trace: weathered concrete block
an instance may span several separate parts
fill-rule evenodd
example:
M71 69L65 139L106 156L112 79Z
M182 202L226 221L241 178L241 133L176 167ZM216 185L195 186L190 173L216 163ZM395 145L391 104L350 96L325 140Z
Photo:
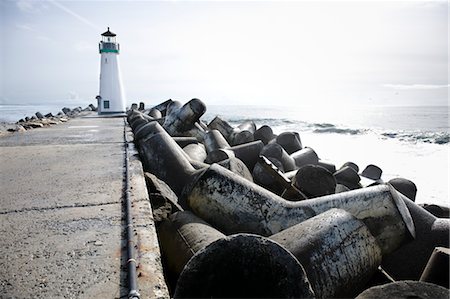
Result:
M237 174L251 182L253 182L253 178L252 175L247 167L240 159L233 157L230 158L219 162L217 164L227 169L236 174Z
M234 153L235 157L236 157L243 161L250 171L252 171L254 167L258 160L260 152L261 152L264 146L263 142L258 140L259 141L254 141L247 143L234 146L228 149L230 150Z
M205 159L205 163L209 164L218 163L224 160L229 159L235 157L235 155L233 151L229 149L217 149L212 151L207 154L207 158Z
M297 168L299 168L305 165L311 164L314 165L318 164L319 160L319 158L315 151L311 148L310 147L306 147L302 149L291 154L290 156L294 161Z
M439 285L448 289L449 287L449 270L450 258L449 260L450 253L450 249L443 247L436 247L428 261L426 266L420 278L420 281L432 283Z
M338 208L346 210L365 223L379 243L384 253L393 251L414 235L414 226L408 210L396 190L387 185L383 185L296 202L290 202L257 185L247 181L221 167L214 164L188 184L183 191L183 196L192 210L206 221L227 233L248 232L259 234L266 236L271 235L332 208Z
M450 209L449 207L433 204L419 204L420 208L421 207L436 217L441 218L450 218Z
M173 102L169 105L167 109L167 114L163 126L169 134L173 136L182 134L184 132L191 130L195 128L195 124L206 111L206 106L201 100L194 98L181 107L178 106L177 102Z
M376 241L365 224L346 211L337 209L331 209L325 212L271 236L270 239L280 244L289 251L297 258L304 268L315 294L315 298L349 298L359 294L376 271L382 260L382 253Z
M305 165L298 170L293 180L293 185L309 198L319 197L326 195L334 194L336 189L336 181L333 175L326 169L320 166L312 165Z
M273 131L271 127L266 125L264 125L262 126L254 132L254 140L260 140L266 145L272 140L276 138L277 136L273 134Z
M225 138L229 143L230 141L229 137L233 131L233 128L229 123L217 116L208 124L208 128L211 130L218 130Z
M282 146L289 155L302 149L303 147L301 142L300 135L296 132L284 132L282 133L276 137L276 143L277 143Z
M205 148L203 144L199 143L195 144L190 144L183 147L183 151L188 155L191 160L194 160L200 162L204 162L207 156Z
M148 114L150 116L156 119L160 118L164 117L163 116L160 110L159 110L155 108L151 108Z
M356 297L356 299L368 299L391 298L402 299L419 298L424 299L447 298L449 297L449 290L442 287L434 284L416 281L407 281L400 281L378 286L373 287L363 292Z
M357 172L351 167L349 166L344 166L333 174L338 184L343 185L351 190L362 188L360 181L361 179Z
M230 146L223 135L217 130L214 129L207 132L206 133L204 137L204 143L207 153L209 153L215 150L229 148Z
M373 180L377 180L381 179L382 171L378 166L371 164L367 166L366 167L362 172L360 175Z
M396 280L418 280L420 277L435 247L449 247L450 227L450 219L445 219L437 218L433 215L410 200L405 196L398 192L399 196L406 204L414 222L416 232L416 236L414 240L404 245L390 255L384 257L382 265L385 271Z
M143 164L145 169L155 175L160 179L166 182L175 193L179 196L184 187L191 178L195 170L189 162L184 152L160 125L154 122L154 134L150 134L150 136L140 141L140 152L143 158ZM184 203L181 200L180 204L183 208L185 207Z
M396 178L389 180L389 182L388 183L392 185L395 189L410 199L410 200L415 201L416 196L417 192L417 188L415 184L411 181L404 178Z
M295 169L296 167L294 159L290 156L287 153L279 144L275 143L271 143L267 145L262 149L260 154L265 156L268 157L272 157L276 159L282 163L285 172L286 171L291 171Z
M314 296L302 266L291 253L278 244L260 236L241 234L227 237L196 216L189 212L180 212L173 215L160 226L160 237L162 250L168 259L168 264L173 277L180 273L174 296L176 298L231 297L288 297L309 298Z
M245 121L236 128L235 127L229 137L230 141L230 144L234 146L254 141L253 133L256 131L256 126L254 122L252 121Z
M319 160L317 164L317 165L322 167L326 169L333 174L334 173L336 172L336 167L334 163L333 165L333 163L321 160Z
M252 175L255 183L276 194L280 196L286 188L288 183L284 184L280 183L280 180L278 180L269 172L267 170L262 162L258 162L253 169ZM268 159L271 163L278 171L283 172L283 166L281 162L276 159L272 157L268 157Z

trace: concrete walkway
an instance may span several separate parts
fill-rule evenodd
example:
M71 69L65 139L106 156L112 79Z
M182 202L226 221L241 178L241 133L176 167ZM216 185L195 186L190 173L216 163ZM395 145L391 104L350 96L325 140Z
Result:
M124 118L100 118L93 115L72 119L66 123L0 138L0 277L1 281L0 292L2 298L118 298L127 296L126 249L124 218ZM138 288L143 298L168 297L160 260L159 249L141 165L131 143L130 169L131 175L131 194L136 233ZM127 127L128 141L133 139Z

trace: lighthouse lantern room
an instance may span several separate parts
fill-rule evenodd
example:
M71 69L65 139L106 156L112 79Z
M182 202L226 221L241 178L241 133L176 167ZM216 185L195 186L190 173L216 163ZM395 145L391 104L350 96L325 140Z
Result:
M119 45L116 40L116 34L110 31L109 26L107 31L101 34L102 38L99 44L99 51L101 55L100 74L100 87L99 96L97 96L98 104L98 114L106 114L123 113L126 111L124 89L123 91L122 81L118 57L120 49Z

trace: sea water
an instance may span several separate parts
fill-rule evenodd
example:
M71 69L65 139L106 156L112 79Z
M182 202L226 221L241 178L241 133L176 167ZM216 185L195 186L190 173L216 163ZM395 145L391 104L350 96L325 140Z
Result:
M433 203L450 206L449 193L450 180L449 165L450 141L449 124L449 106L408 107L329 107L299 107L263 106L220 106L207 104L207 111L201 120L208 123L217 115L228 121L233 125L237 125L246 120L253 120L257 126L269 125L276 134L286 131L294 131L300 134L303 145L313 148L321 159L334 163L338 168L348 160L357 164L361 171L369 164L378 165L383 171L382 178L385 182L392 178L401 177L411 180L417 185L418 190L416 203ZM38 111L44 114L51 112L55 114L64 106L50 103L39 105L0 105L0 122L16 122L18 119L33 115ZM84 107L89 103L80 103L67 106L71 108L79 106Z

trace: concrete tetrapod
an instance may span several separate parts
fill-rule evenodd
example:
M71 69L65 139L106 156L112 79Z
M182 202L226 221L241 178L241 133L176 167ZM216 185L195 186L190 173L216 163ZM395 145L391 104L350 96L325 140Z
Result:
M420 281L432 283L443 286L448 289L449 287L449 270L448 265L450 264L449 260L450 252L449 248L440 247L436 247L433 252L420 278Z
M356 299L377 299L381 298L404 299L420 298L421 299L449 299L449 290L443 287L433 284L424 282L414 281L410 281L406 280L404 281L398 281L378 286L373 287L366 290L357 296Z
M303 147L301 142L300 135L296 132L284 132L277 136L276 139L276 143L277 143L282 146L289 155L302 149Z
M178 135L194 128L194 125L205 112L206 110L206 106L201 100L194 98L181 107L172 107L172 103L168 108L168 113L165 120L163 126L167 131L171 135Z
M341 298L353 297L360 293L376 271L381 262L382 257L381 250L365 224L346 211L338 209L331 209L325 212L271 236L270 239L280 244L289 251L297 258L304 268L315 294L316 298Z
M231 144L234 146L254 141L254 137L253 134L256 130L256 126L254 122L252 121L245 121L236 128L234 128L232 133L231 133L229 139L230 137Z
M273 131L270 126L264 125L262 126L254 132L254 140L260 140L266 145L277 136L273 134Z
M416 238L411 242L403 246L391 254L383 258L382 268L396 280L418 280L420 277L435 247L444 247L449 248L450 238L450 219L438 218L419 206L402 194L398 193L405 203L408 208L414 222L416 233Z
M174 298L209 298L213 297L226 298L234 297L307 298L315 297L302 266L292 254L277 243L256 235L240 234L227 237L191 213L186 211L176 213L170 216L169 220L162 223L159 229L161 245L164 254L168 259L168 267L175 276L183 270L178 280Z
M140 150L141 156L144 161L144 166L147 170L155 175L160 179L166 182L179 197L183 188L190 180L196 170L192 166L187 158L186 154L166 131L157 123L154 122L150 124L154 127L148 130L147 136L139 141ZM180 205L185 208L183 201L180 201Z
M214 129L207 132L206 133L204 137L204 143L207 153L209 153L215 150L220 149L229 148L230 146L223 135L217 130Z
M366 224L382 250L383 254L391 252L397 248L405 241L415 234L411 216L404 203L399 196L397 191L388 185L384 185L336 194L298 202L290 202L255 184L248 181L217 165L213 164L201 174L195 177L185 188L182 196L194 212L204 220L228 234L242 232L254 233L266 236L271 235L315 216L332 208L339 208L351 213Z

